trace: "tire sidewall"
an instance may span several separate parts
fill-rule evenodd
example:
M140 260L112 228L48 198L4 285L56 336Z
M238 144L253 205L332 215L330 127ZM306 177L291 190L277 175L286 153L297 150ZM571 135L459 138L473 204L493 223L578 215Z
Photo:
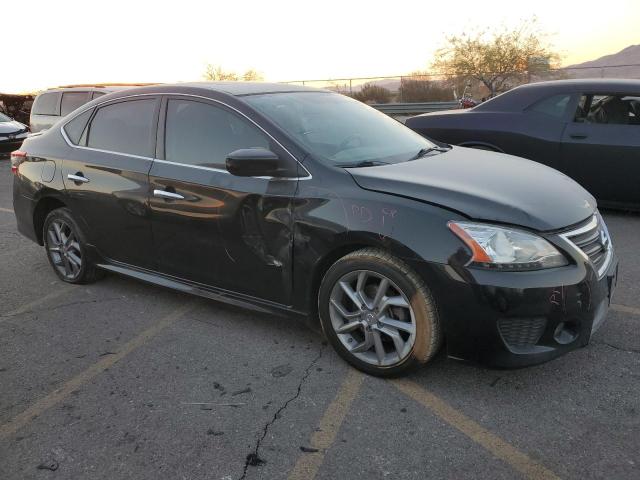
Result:
M321 283L318 298L318 309L321 326L326 337L340 356L355 367L372 375L387 377L400 375L425 362L430 358L432 353L429 348L432 332L432 324L429 317L431 310L419 287L412 282L406 275L392 264L376 256L363 255L355 257L341 259L332 266L326 273ZM416 335L414 344L411 351L401 363L387 367L374 366L359 359L348 351L338 337L331 322L329 307L330 295L335 283L344 275L355 270L369 270L384 275L395 283L399 287L409 300L414 316L416 327Z

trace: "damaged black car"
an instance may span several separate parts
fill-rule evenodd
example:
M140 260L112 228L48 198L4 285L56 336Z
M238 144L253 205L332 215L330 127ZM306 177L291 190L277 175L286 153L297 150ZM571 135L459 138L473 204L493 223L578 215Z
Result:
M429 361L444 344L448 356L507 368L543 362L587 343L606 317L616 280L617 260L607 230L593 197L569 177L538 163L499 153L435 144L366 105L334 92L281 84L225 82L152 86L111 93L84 105L44 133L27 139L12 156L14 207L20 232L44 247L52 268L63 282L84 283L96 280L106 270L166 287L266 312L319 319L326 338L344 359L365 372L381 376L398 375Z

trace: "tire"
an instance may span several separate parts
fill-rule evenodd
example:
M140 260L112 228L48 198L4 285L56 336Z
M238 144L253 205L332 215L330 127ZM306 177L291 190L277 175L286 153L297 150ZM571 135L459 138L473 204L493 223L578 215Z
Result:
M78 225L69 209L63 207L53 210L46 216L43 227L43 238L48 260L57 276L65 282L75 284L84 284L93 282L102 276L102 272L97 269L94 261L90 257L87 246L86 237Z
M349 363L358 369L375 376L388 377L401 375L429 361L437 352L442 342L442 333L435 303L423 280L404 262L381 250L366 248L349 254L336 261L327 271L321 283L318 296L318 311L323 332L338 354Z

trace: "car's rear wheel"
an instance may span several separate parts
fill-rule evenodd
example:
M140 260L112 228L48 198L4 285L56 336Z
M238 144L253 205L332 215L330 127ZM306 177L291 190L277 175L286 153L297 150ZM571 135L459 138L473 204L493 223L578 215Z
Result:
M68 208L59 208L50 212L45 219L43 229L43 238L49 261L58 277L67 283L89 283L95 281L98 275L95 265L88 256L85 237Z
M358 369L377 376L392 376L401 374L429 360L437 351L442 339L435 303L422 279L402 261L380 250L374 249L364 249L352 253L340 259L329 268L322 281L319 294L319 310L322 327L328 339L339 354Z

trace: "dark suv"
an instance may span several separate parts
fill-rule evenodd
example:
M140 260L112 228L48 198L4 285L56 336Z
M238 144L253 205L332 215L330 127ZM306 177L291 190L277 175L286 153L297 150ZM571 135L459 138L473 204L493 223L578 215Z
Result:
M363 371L378 375L398 374L431 358L444 340L450 356L505 366L519 366L544 361L588 342L607 314L618 265L607 231L593 198L571 179L543 165L498 153L437 145L364 104L332 92L285 85L237 82L233 83L164 85L117 92L92 101L41 135L28 138L13 158L14 206L20 232L44 246L54 271L66 283L92 282L103 270L262 311L319 317L324 333L341 356Z

